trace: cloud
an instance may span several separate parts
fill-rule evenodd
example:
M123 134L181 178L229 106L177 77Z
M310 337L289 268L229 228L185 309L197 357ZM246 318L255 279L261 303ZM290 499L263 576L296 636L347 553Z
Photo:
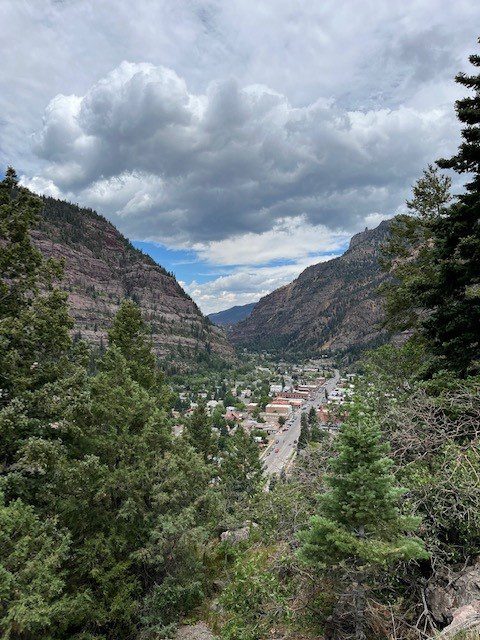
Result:
M398 3L381 0L325 0L309 3L206 0L137 0L116 0L115 7L92 0L46 0L42 3L3 0L0 4L0 34L4 48L0 78L0 163L15 165L30 188L96 208L131 238L192 250L208 265L240 265L243 275L262 268L267 261L299 263L338 249L345 237L398 211L425 164L455 151L460 137L452 103L464 93L452 80L455 72L468 69L467 55L475 50L480 4L465 0L449 3L427 0ZM255 295L251 292L236 291L238 296Z
M263 234L281 227L285 220L303 217L309 225L320 225L331 230L355 231L373 211L390 211L402 200L411 182L433 154L446 153L457 128L452 115L439 108L422 111L407 107L362 111L345 111L330 100L320 99L304 107L293 107L286 96L262 85L241 86L234 79L211 82L204 94L191 93L186 82L171 69L150 64L125 62L89 88L83 96L56 95L45 111L44 124L35 137L35 152L48 163L44 173L64 194L102 210L131 237L187 245L221 242L244 233Z
M305 260L286 265L248 268L250 267L239 267L232 273L201 284L195 281L188 283L182 283L185 289L196 301L204 313L211 313L225 309L231 306L257 301L263 296L275 289L289 283L299 275L306 267L336 257L333 255L315 255Z
M279 220L271 230L259 234L249 233L219 241L194 244L193 248L201 260L218 265L247 265L264 264L280 260L284 261L304 259L312 255L320 256L324 253L338 253L347 243L350 235L339 232L332 232L323 226L315 226L308 223L305 216ZM375 223L376 219L371 219L370 224Z

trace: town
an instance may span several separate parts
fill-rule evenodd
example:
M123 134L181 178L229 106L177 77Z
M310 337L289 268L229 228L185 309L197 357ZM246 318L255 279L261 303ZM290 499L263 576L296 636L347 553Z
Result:
M181 435L185 423L195 412L202 411L210 421L212 430L216 435L226 437L233 435L239 427L252 437L260 449L265 475L270 476L286 472L297 454L306 444L302 426L320 439L327 431L337 431L345 416L345 404L354 393L354 374L349 373L342 377L334 362L327 358L311 359L301 363L274 362L268 354L257 355L244 353L244 366L228 375L217 378L197 376L173 387L177 397L172 413L175 423L172 430L176 436Z

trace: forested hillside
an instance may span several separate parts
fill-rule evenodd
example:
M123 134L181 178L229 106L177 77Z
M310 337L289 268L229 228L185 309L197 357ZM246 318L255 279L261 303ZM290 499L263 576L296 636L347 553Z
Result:
M123 298L128 297L138 303L151 330L154 349L163 362L192 366L215 358L224 360L232 357L233 353L223 333L206 318L172 275L132 245L114 226L96 212L54 198L43 198L41 212L32 234L34 243L44 256L64 260L64 274L60 286L67 291L70 310L75 322L74 332L77 338L83 338L98 346L106 344L106 332Z
M214 323L220 326L232 326L243 320L249 316L257 303L250 303L245 305L235 306L216 313L212 313L208 315L209 319Z

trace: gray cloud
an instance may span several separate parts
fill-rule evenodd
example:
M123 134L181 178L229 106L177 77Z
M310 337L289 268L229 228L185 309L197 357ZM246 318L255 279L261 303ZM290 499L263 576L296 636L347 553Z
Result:
M261 233L271 229L279 219L304 215L310 224L324 225L330 229L354 229L372 212L397 206L406 188L433 154L448 151L444 142L453 139L457 128L452 115L437 109L422 111L404 106L394 110L346 111L331 101L319 100L304 107L292 107L287 97L259 84L242 87L234 79L212 82L204 94L195 94L173 70L144 63L123 63L80 96L56 96L46 108L43 127L35 136L35 152L49 164L44 172L62 192L101 208L117 221L131 236L180 243L218 240L250 231Z
M4 0L0 5L0 33L4 47L0 85L0 161L15 163L35 188L63 195L103 211L129 236L188 245L218 241L251 233L266 234L282 220L304 216L307 223L335 231L352 231L362 227L367 216L392 213L400 206L411 184L426 163L455 149L459 136L451 104L458 93L451 76L475 45L480 7L468 0L446 3L435 0L413 0L407 3L388 3L383 0L326 0L316 3L201 0L115 1L115 6L90 0L69 0L65 2Z

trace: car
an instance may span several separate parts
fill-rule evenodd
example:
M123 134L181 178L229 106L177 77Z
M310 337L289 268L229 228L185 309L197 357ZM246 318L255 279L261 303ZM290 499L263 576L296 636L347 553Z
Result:
M275 451L275 453L279 453L279 448L276 448Z

